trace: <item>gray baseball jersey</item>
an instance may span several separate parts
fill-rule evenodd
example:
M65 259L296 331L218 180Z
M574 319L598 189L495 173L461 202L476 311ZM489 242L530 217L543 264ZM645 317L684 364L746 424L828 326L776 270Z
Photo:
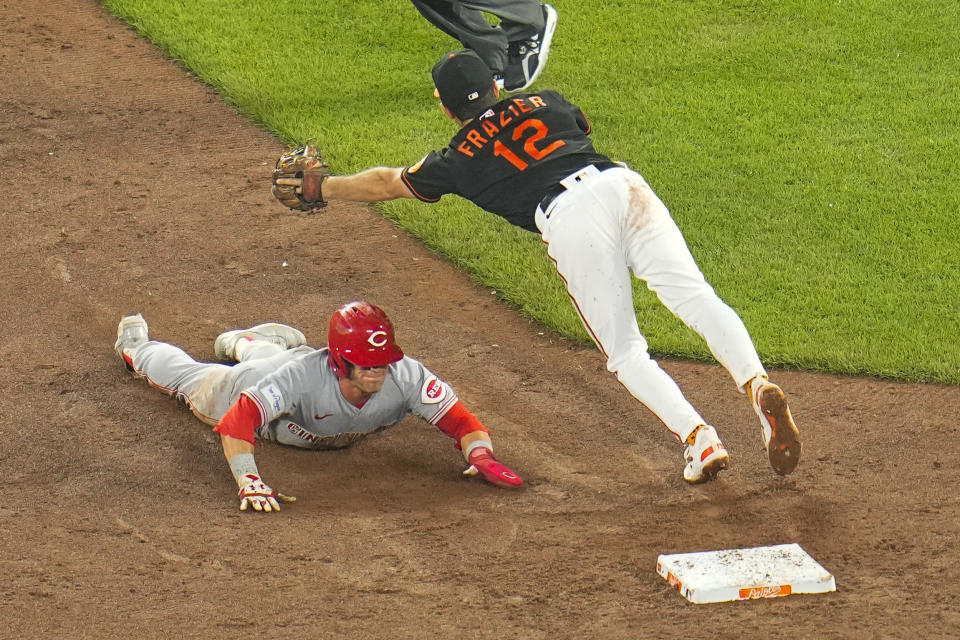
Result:
M347 401L341 393L337 379L330 367L328 349L320 349L298 356L242 392L258 405L264 425L256 432L260 438L298 447L311 448L337 448L345 446L381 428L397 423L411 412L434 425L457 401L457 396L449 386L434 375L420 361L407 357L390 365L383 387L359 408Z
M233 365L197 362L179 347L162 342L148 341L131 352L133 366L138 374L147 378L151 385L183 400L196 416L208 424L215 425L242 393L250 398L260 409L262 426L256 432L260 438L298 447L317 449L340 448L382 428L397 423L410 412L435 425L459 399L454 391L417 360L407 357L390 365L383 387L359 408L348 402L341 393L338 380L329 364L328 350L303 346L288 350L271 343L260 342L257 349L248 349L243 361Z

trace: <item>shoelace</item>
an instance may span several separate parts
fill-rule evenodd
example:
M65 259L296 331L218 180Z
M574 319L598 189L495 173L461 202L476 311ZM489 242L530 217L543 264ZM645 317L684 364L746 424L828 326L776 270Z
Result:
M516 58L521 58L529 54L530 55L538 53L539 49L539 35L535 35L529 40L510 43L509 47L510 51L509 54Z

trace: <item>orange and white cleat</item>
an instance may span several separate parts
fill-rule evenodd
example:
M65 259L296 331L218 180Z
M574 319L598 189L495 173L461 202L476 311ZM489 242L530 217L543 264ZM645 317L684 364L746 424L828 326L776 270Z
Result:
M783 392L779 386L764 378L758 377L750 386L751 402L761 422L763 442L767 452L770 465L777 474L784 475L792 473L799 464L802 447L798 430L794 422Z
M687 446L684 451L684 456L687 462L683 475L685 481L692 484L704 483L714 479L721 470L727 468L729 461L729 456L715 429L711 426L703 425L696 432L694 443Z

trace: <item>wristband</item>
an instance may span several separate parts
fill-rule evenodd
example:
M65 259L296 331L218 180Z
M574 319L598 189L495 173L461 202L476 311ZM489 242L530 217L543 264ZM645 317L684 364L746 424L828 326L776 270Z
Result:
M492 444L489 440L477 439L470 443L463 452L465 459L469 460L470 455L475 449L480 447L485 448L489 450L492 455L493 451Z
M246 475L251 474L259 477L259 473L253 453L241 453L232 457L229 461L229 465L238 486L242 486L242 481Z

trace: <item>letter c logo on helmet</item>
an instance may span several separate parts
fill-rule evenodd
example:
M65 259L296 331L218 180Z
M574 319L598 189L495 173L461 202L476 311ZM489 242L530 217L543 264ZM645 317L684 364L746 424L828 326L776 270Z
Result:
M330 366L340 379L348 376L348 363L362 367L382 367L398 361L404 357L402 350L396 343L392 324L387 316L379 307L365 301L359 301L346 304L335 312L331 318L328 335Z

